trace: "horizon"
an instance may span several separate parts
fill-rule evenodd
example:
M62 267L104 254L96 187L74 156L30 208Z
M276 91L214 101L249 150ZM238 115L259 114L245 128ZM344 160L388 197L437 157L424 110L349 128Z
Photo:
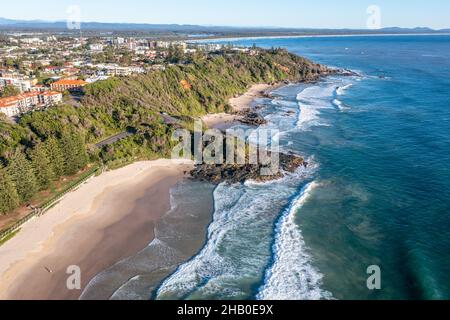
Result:
M371 1L362 1L350 0L337 4L330 0L325 0L312 4L307 1L282 0L275 3L258 4L256 0L250 0L243 4L235 0L227 1L227 3L211 3L205 0L198 0L194 3L186 4L179 0L163 1L157 0L150 3L143 3L137 0L129 0L125 6L120 0L110 0L106 6L104 0L94 2L85 0L71 1L64 1L44 0L39 2L28 0L22 0L20 12L14 4L3 5L1 17L5 19L33 21L59 22L74 18L83 23L146 24L157 24L194 25L206 27L304 29L367 29L369 19L374 15L378 15L378 23L375 29L388 28L428 28L436 30L450 28L445 15L450 9L450 3L443 3L437 0L433 0L426 3L411 3L405 0L400 0L393 4L387 0ZM373 5L378 11L373 12ZM328 8L325 12L322 7Z

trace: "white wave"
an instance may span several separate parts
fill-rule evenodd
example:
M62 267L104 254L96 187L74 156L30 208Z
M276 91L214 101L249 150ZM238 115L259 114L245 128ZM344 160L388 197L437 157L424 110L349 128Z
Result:
M316 182L312 182L306 186L285 212L277 225L277 233L274 248L275 257L273 266L267 271L265 283L257 295L257 299L262 300L309 300L332 299L332 294L321 289L322 279L322 274L315 268L311 264L311 257L306 251L306 246L299 228L295 221L295 218L298 211L307 201L312 191L320 185Z
M320 120L320 110L330 108L330 98L333 97L335 89L335 85L322 86L318 85L314 85L305 89L297 95L297 99L300 109L300 111L297 124L297 128L304 130L308 130L312 127L317 126L322 126L327 125Z
M346 91L347 90L353 86L353 84L347 84L347 85L340 87L339 86L336 90L336 95L344 95Z
M334 99L332 103L341 111L349 110L350 108L344 104L341 100L337 99Z
M205 245L198 255L179 267L176 272L166 279L161 285L157 292L157 299L208 298L212 297L233 298L248 298L250 293L244 283L259 281L258 277L268 260L267 249L272 241L272 227L277 214L285 204L286 199L290 198L295 191L295 186L301 181L311 176L313 168L302 168L295 175L286 176L283 180L265 184L257 184L249 182L244 185L234 185L222 184L217 187L214 193L215 211L213 215L213 220L208 229L208 239Z

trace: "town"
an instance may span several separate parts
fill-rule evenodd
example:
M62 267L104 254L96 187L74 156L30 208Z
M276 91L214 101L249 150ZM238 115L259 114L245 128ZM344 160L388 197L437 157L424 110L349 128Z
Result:
M11 32L0 34L0 112L12 119L18 120L21 115L54 106L64 102L70 103L77 99L86 85L113 77L131 76L148 73L157 70L164 70L168 65L182 63L186 63L196 55L220 51L226 48L230 51L252 54L257 54L256 49L244 48L221 44L206 44L193 41L171 40L160 40L153 38L139 38L120 36L100 36L96 34L88 36L75 36L71 34L63 34Z

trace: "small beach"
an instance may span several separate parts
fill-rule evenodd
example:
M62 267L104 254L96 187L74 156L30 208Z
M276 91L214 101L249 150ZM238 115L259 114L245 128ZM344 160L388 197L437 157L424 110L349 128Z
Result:
M234 112L238 113L244 111L249 110L253 101L258 98L262 98L266 92L275 89L279 85L261 84L257 84L250 87L248 91L240 96L229 99L229 103L232 107ZM238 124L242 117L242 116L236 114L220 113L217 114L209 114L203 117L202 116L202 120L207 127L211 129L216 129L224 131Z
M106 172L89 180L75 191L69 194L43 216L26 223L17 235L0 247L0 299L78 299L82 290L68 290L66 284L67 276L66 271L69 266L75 265L80 267L82 288L97 274L120 260L132 255L143 249L153 240L155 223L170 209L170 189L185 179L186 174L193 166L190 161L157 160L153 161L138 162L117 170Z
M171 190L186 178L194 163L184 160L161 160L138 162L117 170L106 172L97 177L92 178L76 190L66 196L43 216L33 220L24 225L16 236L0 247L0 299L35 300L85 299L109 299L121 284L119 278L124 281L134 276L137 271L123 268L122 264L134 259L140 259L144 256L151 256L152 260L161 260L161 253L148 253L154 240L159 224L165 227L169 224L183 233L185 240L181 243L172 245L178 256L164 265L155 264L151 282L157 283L180 263L188 259L200 249L204 241L213 206L212 195L213 187L208 185L196 186L192 184L190 188L196 193L198 188L208 193L201 198L202 207L197 213L201 223L195 227L189 219L173 221L170 202ZM253 85L245 94L230 99L229 102L235 112L247 110L255 99L263 97L265 93L275 87L268 84ZM201 118L209 128L225 130L239 123L239 116L231 114L210 114ZM66 284L68 267L74 265L79 266L81 270L81 290L68 290ZM114 272L117 268L123 277L108 278L108 272ZM187 215L175 208L173 215ZM99 275L109 281L91 280ZM193 215L196 210L191 207L189 215ZM153 262L147 262L150 270ZM180 221L187 225L181 228Z

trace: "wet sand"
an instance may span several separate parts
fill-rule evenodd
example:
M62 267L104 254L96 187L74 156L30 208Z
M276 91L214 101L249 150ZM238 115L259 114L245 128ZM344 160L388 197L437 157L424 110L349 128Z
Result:
M139 162L123 168L105 173L88 181L77 190L69 194L43 216L27 223L17 235L0 247L0 299L30 299L41 300L78 299L83 289L94 276L119 261L135 254L147 246L154 238L154 228L159 219L170 209L170 189L185 179L185 174L192 166L191 162L181 161L158 160L151 162ZM79 266L81 270L81 290L68 290L66 283L68 277L67 268L73 265Z

